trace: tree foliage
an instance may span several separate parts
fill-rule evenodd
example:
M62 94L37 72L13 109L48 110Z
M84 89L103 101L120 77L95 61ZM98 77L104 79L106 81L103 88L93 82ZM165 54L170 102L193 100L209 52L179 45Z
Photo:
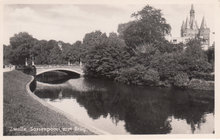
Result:
M171 29L170 25L166 23L166 19L162 16L161 10L157 9L154 8L148 5L142 9L142 10L132 14L132 18L133 17L136 19L134 21L127 23L129 25L125 25L125 24L118 27L124 27L125 29L122 28L123 36L124 39L126 44L131 47L135 48L143 44L153 44L157 42L161 42L161 41L165 40L165 35L169 34Z
M181 72L177 74L174 78L174 86L182 88L184 88L188 86L189 78L187 74L188 73Z
M10 38L10 45L8 46L4 46L4 57L5 63L10 63L16 65L24 65L26 60L28 60L29 65L33 59L36 65L37 64L66 64L69 62L68 61L73 63L78 62L81 56L80 57L80 52L81 42L77 41L72 45L68 43L65 43L61 41L51 40L48 41L44 40L38 40L32 37L32 36L25 32L21 32L17 34Z
M114 78L117 73L118 69L127 65L126 59L129 55L125 50L125 45L123 41L114 33L110 33L109 37L105 36L103 33L104 37L104 41L100 41L102 42L96 40L97 38L98 37L94 36L93 35L94 39L92 37L89 39L95 41L89 43L94 45L92 46L86 46L88 45L87 41L84 45L84 42L83 45L84 47L88 48L86 55L84 59L85 65L85 72L88 76L103 77ZM102 36L102 33L99 35ZM93 34L92 32L91 35Z

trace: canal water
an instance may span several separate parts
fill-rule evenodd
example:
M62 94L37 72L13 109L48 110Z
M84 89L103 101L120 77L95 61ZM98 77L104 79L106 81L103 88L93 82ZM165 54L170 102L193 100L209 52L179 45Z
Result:
M210 134L214 133L214 91L208 91L183 90L171 88L164 88L146 87L126 85L110 81L97 79L87 79L83 77L71 76L73 77L57 76L48 73L46 74L37 75L36 90L33 92L40 98L51 105L66 112L79 121L83 123L108 132L112 134L188 134L186 133L193 134L201 133Z

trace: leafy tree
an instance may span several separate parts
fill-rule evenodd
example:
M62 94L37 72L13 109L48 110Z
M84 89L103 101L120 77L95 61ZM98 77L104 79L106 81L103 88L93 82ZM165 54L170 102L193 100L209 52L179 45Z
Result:
M118 38L117 34L113 33L110 34L109 37L105 37L105 34L99 33L99 37L104 36L102 41L97 40L97 36L91 36L90 40L90 44L94 45L86 47L88 48L87 53L84 60L85 64L85 71L86 75L90 76L99 77L104 77L112 79L117 75L119 69L127 65L127 61L126 60L129 56L129 55L125 50L125 45L123 41L119 38ZM87 46L88 42L87 41L85 45L83 42L83 46ZM91 42L91 40L95 41L96 42ZM90 35L94 35L92 32Z
M123 32L132 24L132 22L128 22L128 23L119 24L118 27L117 32L119 33L119 37L122 38L124 38Z
M33 46L33 49L31 50L32 52L32 56L33 54L35 64L49 64L49 58L50 50L51 49L47 48L47 41L45 40L39 40L41 41L36 40Z
M181 55L178 53L167 53L161 54L163 53L159 53L156 55L154 55L152 61L150 63L150 67L153 68L159 72L160 78L162 81L167 80L172 80L172 79L176 74L177 72L182 70L182 66L178 64L178 60L177 58Z
M183 45L184 47L183 43L175 44L173 44L166 40L162 40L162 41L155 43L154 46L156 48L162 53L170 53L175 52L173 53L178 52L182 52L183 50Z
M84 58L85 58L87 54L90 50L91 49L94 47L103 45L106 41L107 37L105 33L103 33L100 31L96 31L94 32L88 33L84 36L83 41L83 43L80 50L81 54L81 59L84 63L85 62Z
M53 46L55 47L50 51L49 59L49 63L52 64L63 64L62 61L62 53L61 49L57 46Z
M81 49L82 45L81 41L76 41L72 46L70 51L71 57L70 55L70 60L73 62L79 62L81 57L82 52Z
M191 59L200 59L206 61L207 61L207 56L206 56L204 51L203 51L201 47L201 43L200 40L194 39L191 40L186 44L187 48L186 47L185 53L186 57L190 58Z
M201 45L199 40L190 40L187 44L186 43L187 47L185 51L181 56L176 59L178 59L178 63L182 66L182 71L186 72L190 78L196 78L197 73L202 73L200 72L208 73L212 71L212 67L210 63L209 63L206 55L204 51L202 50Z
M171 29L170 25L166 23L166 19L162 16L161 10L157 9L154 8L148 5L142 9L142 10L132 14L132 18L133 16L136 20L132 21L134 22L129 22L129 24L127 28L123 31L123 36L126 44L131 47L135 48L143 44L151 44L159 41L160 42L163 40L165 40L165 35L169 34Z
M14 64L20 64L24 65L25 63L25 59L30 59L31 57L31 51L30 51L33 45L34 39L32 36L25 32L21 32L17 34L16 34L12 37L10 39L10 44L12 48L11 55L11 63Z
M107 37L105 33L103 33L100 31L94 31L96 32L87 33L83 39L83 45L86 47L94 47L98 45L102 44L106 41Z
M214 51L215 46L214 45L210 47L209 47L207 51L206 50L207 59L208 57L208 62L212 64L214 67L215 53L215 49Z

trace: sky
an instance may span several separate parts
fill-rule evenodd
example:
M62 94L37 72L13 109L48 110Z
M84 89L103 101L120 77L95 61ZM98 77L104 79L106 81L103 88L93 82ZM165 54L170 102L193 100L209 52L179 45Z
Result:
M71 44L78 40L82 41L85 34L94 31L99 30L108 34L111 32L117 32L118 24L127 22L133 19L129 16L133 13L142 9L147 3L145 4L124 4L122 5L112 4L65 4L12 4L4 5L3 22L3 43L7 45L9 44L9 38L13 36L16 33L23 32L27 32L39 40L43 39L48 40L53 39L58 41L60 40ZM180 29L183 19L184 21L188 15L189 18L189 13L191 6L190 2L189 4L151 4L149 5L162 10L163 15L172 28L171 33L173 37L180 37ZM199 28L201 23L202 17L205 16L206 22L211 31L214 32L214 4L194 4L195 15Z

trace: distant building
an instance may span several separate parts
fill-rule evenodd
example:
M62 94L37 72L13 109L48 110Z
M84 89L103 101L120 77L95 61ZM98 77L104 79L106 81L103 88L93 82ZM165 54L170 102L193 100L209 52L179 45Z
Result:
M207 50L210 45L210 29L207 27L206 22L204 17L203 17L200 28L198 26L197 22L195 18L195 11L193 5L191 5L190 15L190 19L188 21L188 16L185 21L183 21L181 28L181 37L175 37L171 39L171 42L175 43L173 44L179 43L181 42L185 44L186 43L191 39L198 38L196 39L201 39L202 49Z

